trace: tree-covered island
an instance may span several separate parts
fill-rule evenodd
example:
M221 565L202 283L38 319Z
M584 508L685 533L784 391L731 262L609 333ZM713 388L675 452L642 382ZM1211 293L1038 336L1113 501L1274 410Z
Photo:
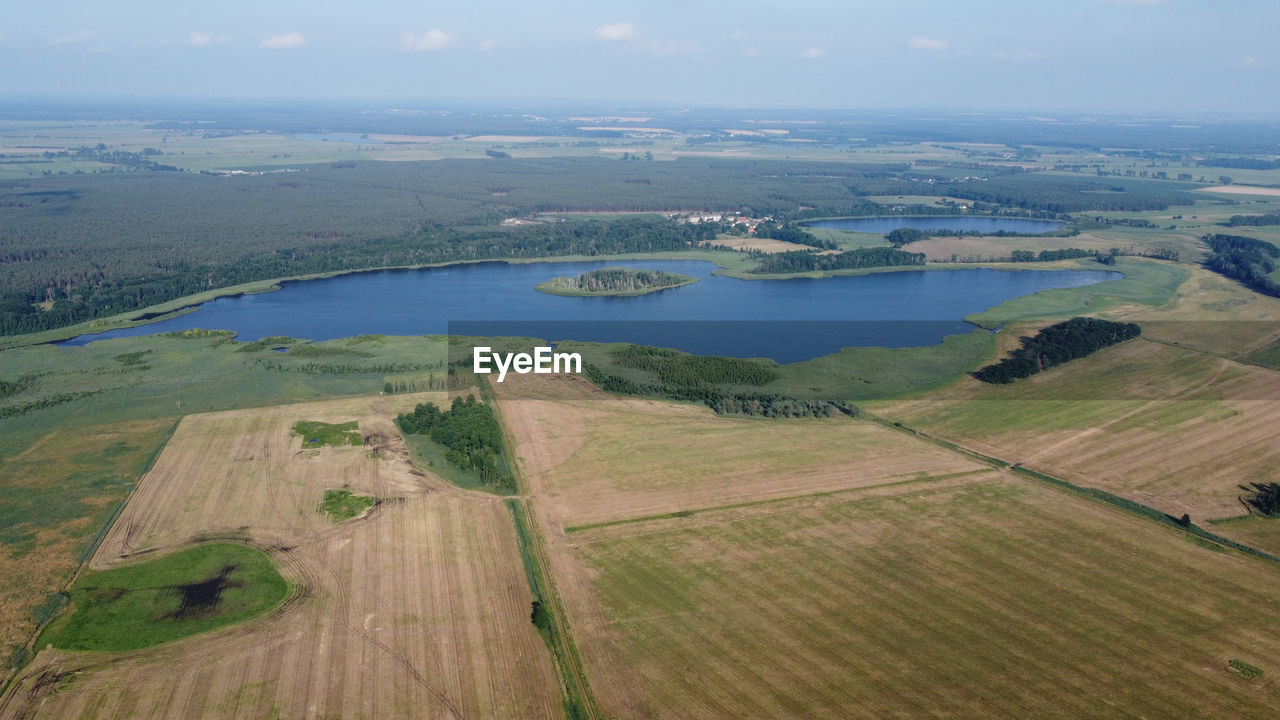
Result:
M686 275L654 270L619 267L607 267L585 272L574 277L560 276L538 284L535 289L545 293L569 296L635 296L695 283L699 279Z

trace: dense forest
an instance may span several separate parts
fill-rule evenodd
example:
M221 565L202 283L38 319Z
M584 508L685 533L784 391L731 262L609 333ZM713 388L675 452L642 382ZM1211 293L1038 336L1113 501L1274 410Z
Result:
M455 397L449 410L443 412L431 402L417 405L413 412L399 415L395 421L405 434L425 434L434 442L446 448L446 460L465 470L476 470L483 484L494 486L511 492L515 491L514 480L505 470L502 432L494 412L487 404L477 402L473 395L466 398Z
M1221 234L1214 234L1203 237L1211 252L1204 262L1205 267L1225 276L1239 281L1255 291L1280 298L1280 286L1268 276L1277 269L1275 259L1280 256L1280 248L1267 242L1247 237Z
M963 178L931 177L869 183L863 185L865 193L879 195L929 195L958 197L980 202L1057 214L1087 211L1136 211L1163 210L1172 205L1192 205L1196 198L1188 192L1195 186L1185 183L1110 177L1103 181L1029 173L1023 173L983 178Z
M621 267L606 267L585 272L573 277L557 277L539 285L537 289L552 292L560 290L605 294L621 294L638 293L679 286L697 281L690 276L662 271L646 269L636 269Z
M1002 203L1023 213L1052 216L1071 210L1145 210L1188 201L1181 183L1112 179L1113 184L1026 172L973 179L924 174L909 165L699 158L683 158L674 162L620 162L602 157L411 162L344 162L229 176L144 171L0 181L0 334L14 334L64 326L234 284L301 274L464 260L683 249L704 239L711 232L658 219L617 221L555 220L538 214L580 211L731 210L779 220L765 232L783 241L828 246L792 224L803 218L870 215L884 210L866 196L890 192L963 197ZM836 261L790 257L769 262L796 264L791 271L778 266L762 273L902 264L907 259L844 254ZM533 223L508 228L498 223L515 216ZM152 163L158 156L143 153L137 162Z
M911 253L887 247L870 247L857 249L835 254L822 255L803 251L791 251L761 256L758 265L749 272L757 274L782 273L791 273L884 267L909 266L921 266L925 264L925 255L921 253Z
M1022 338L1022 346L997 363L984 367L973 373L974 378L987 383L1006 384L1032 375L1074 359L1081 358L1101 349L1139 336L1142 328L1132 323L1119 323L1093 318L1077 317L1043 328L1034 338Z
M506 162L466 160L340 163L233 177L163 172L85 175L0 182L0 333L11 334L63 326L229 285L296 274L479 259L682 249L710 233L653 218L641 223L548 219L517 227L499 227L501 220L554 212L592 211L733 210L755 215L791 213L866 214L876 208L849 189L865 179L907 170L906 166L690 158L668 163L621 163L607 159L551 158Z

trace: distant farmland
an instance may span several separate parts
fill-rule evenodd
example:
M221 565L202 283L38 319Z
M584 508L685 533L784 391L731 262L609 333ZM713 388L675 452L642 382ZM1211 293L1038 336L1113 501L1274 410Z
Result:
M891 429L853 420L765 422L716 417L690 406L602 397L568 380L539 380L503 389L502 403L549 539L551 560L594 693L609 717L1108 717L1151 716L1268 717L1275 678L1245 679L1228 666L1233 658L1264 669L1280 666L1280 622L1265 611L1280 593L1280 569L1256 559L1196 544L1176 531L1049 487ZM843 450L838 472L821 448L834 442ZM643 417L644 433L626 431L634 417ZM818 441L805 446L794 426ZM578 416L582 424L551 422Z

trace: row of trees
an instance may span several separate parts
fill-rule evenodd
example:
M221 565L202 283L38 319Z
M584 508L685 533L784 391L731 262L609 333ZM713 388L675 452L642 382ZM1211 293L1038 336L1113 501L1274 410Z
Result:
M477 470L482 483L514 491L514 481L505 469L501 428L491 408L470 395L465 399L455 397L449 410L443 412L431 402L417 405L412 413L401 414L397 418L397 424L405 434L423 434L446 449L446 460L464 470Z
M1034 338L1022 338L1022 346L997 363L974 372L973 377L987 383L1006 384L1074 359L1086 356L1101 349L1139 336L1142 331L1137 324L1113 322L1094 318L1077 317L1040 330Z
M821 255L803 251L791 251L762 256L757 266L749 272L757 274L782 273L795 273L881 267L908 266L925 265L925 255L921 253L912 253L888 247L869 247L856 249L836 254Z
M1276 258L1280 256L1280 249L1268 242L1246 237L1221 234L1214 234L1203 237L1212 252L1203 263L1208 269L1241 282L1254 291L1280 298L1280 286L1268 276L1276 270Z
M1103 255L1097 251L1074 248L1065 248L1061 249L1036 251L1027 250L1015 250L1011 252L1010 262L1043 262L1099 256Z
M820 239L801 227L790 223L779 224L775 222L767 221L757 226L755 236L762 238L767 238L800 245L806 245L823 249L838 249L838 245L833 241Z
M681 385L662 382L638 382L606 371L597 366L589 364L584 367L584 375L604 391L617 394L644 396L703 403L719 414L733 414L769 417L829 417L837 413L856 414L856 408L842 402L825 400L796 398L774 393L744 392L727 389L708 383L688 383Z
M1231 227L1242 226L1269 226L1280 225L1280 214L1274 213L1268 213L1259 215L1233 215L1226 224Z

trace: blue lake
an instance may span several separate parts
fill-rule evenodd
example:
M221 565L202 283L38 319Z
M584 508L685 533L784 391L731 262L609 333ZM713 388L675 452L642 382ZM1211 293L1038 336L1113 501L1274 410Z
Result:
M1065 223L1054 221L982 216L918 216L914 217L898 216L848 218L808 222L803 223L809 227L869 233L887 233L899 228L912 228L924 230L943 230L980 233L1006 232L1029 235L1036 235L1054 231L1063 227Z
M627 341L708 354L772 358L782 363L806 360L852 346L906 347L937 344L944 336L973 330L962 317L1039 290L1080 286L1121 277L1119 273L1103 271L1000 271L988 269L904 271L855 276L747 281L711 275L716 266L706 261L484 263L411 270L366 272L319 280L287 283L277 292L216 299L185 315L144 326L75 338L60 344L82 345L95 340L198 328L234 330L244 342L276 334L320 341L366 333L397 335L445 334L529 336L550 340ZM702 278L696 284L636 297L563 297L536 292L533 286L549 278L612 265L665 270Z

